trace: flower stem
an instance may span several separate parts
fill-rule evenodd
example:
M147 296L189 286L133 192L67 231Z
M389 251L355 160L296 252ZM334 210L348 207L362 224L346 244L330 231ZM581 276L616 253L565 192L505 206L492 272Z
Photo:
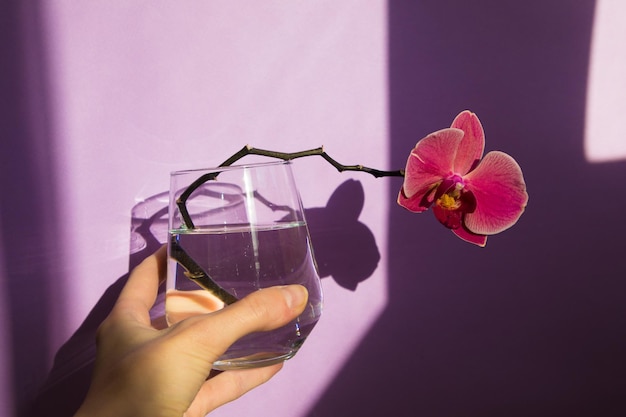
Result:
M386 171L366 167L362 165L343 165L336 161L325 152L323 147L297 152L289 153L279 152L254 148L247 145L239 151L222 163L220 166L228 166L248 155L257 155L275 158L287 161L299 158L311 156L320 156L336 168L339 172L348 171L358 171L367 173L377 177L404 177L404 170Z
M170 238L170 256L180 264L185 270L185 276L192 280L201 287L207 290L227 305L234 304L238 299L216 283L196 261L182 248L178 242L177 237L172 235Z

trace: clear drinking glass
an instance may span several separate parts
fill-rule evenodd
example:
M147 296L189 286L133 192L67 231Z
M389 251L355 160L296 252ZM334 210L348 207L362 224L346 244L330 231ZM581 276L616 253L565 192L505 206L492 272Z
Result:
M276 162L173 172L171 176L169 209L168 272L165 309L167 320L170 325L190 316L216 311L259 289L276 285L301 284L307 288L309 295L307 308L297 319L277 330L251 334L237 341L212 366L220 370L265 366L280 362L294 356L319 319L322 311L322 292L303 209L289 162Z

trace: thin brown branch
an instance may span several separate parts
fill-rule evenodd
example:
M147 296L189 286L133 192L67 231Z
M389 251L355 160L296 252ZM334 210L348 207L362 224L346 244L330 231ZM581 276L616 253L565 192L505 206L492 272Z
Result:
M340 172L347 171L357 171L367 173L377 178L382 177L404 177L404 170L386 171L366 167L362 165L344 165L338 162L328 155L322 147L298 152L288 153L259 149L247 145L223 162L220 167L230 166L247 155L258 155L287 161L310 156L320 156ZM217 284L211 278L186 252L179 244L172 239L171 246L171 255L186 271L185 275L215 295L227 305L237 301L236 297L226 291ZM219 171L203 174L191 184L178 198L176 202L180 212L184 225L188 229L195 229L194 224L187 210L186 201L195 190L205 183L217 178Z
M371 168L361 165L343 165L331 157L325 152L323 147L297 152L289 153L273 151L255 148L246 145L246 146L222 163L220 166L229 166L248 155L256 155L270 157L287 161L299 158L311 156L320 156L336 168L339 172L348 171L358 171L367 173L377 177L404 177L404 170L386 171Z

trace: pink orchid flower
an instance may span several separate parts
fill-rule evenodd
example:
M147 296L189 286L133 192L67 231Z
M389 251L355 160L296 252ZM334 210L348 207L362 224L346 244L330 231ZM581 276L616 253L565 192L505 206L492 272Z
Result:
M454 120L451 127L430 134L418 142L408 158L403 186L398 196L398 204L413 212L423 212L432 206L436 218L463 240L484 247L488 236L502 232L515 224L525 209L528 200L528 196L522 172L516 161L506 153L495 151L489 152L483 157L485 140L482 126L477 116L469 111L463 111Z

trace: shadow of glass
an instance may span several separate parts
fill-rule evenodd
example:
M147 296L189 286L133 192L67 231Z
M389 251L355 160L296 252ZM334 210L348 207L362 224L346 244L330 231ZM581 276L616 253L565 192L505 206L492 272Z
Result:
M358 218L364 205L364 191L359 181L348 180L335 190L325 207L305 209L320 275L322 278L332 276L340 286L355 291L358 284L371 276L375 270L380 257L373 234ZM96 352L95 338L98 327L108 315L128 277L128 272L116 280L105 292L73 335L57 352L52 370L32 406L30 415L72 415L82 402L89 386ZM168 227L168 192L163 192L150 197L136 204L131 212L129 272L167 241ZM159 291L156 302L151 311L152 324L159 329L165 327L164 312L164 290L163 285Z

